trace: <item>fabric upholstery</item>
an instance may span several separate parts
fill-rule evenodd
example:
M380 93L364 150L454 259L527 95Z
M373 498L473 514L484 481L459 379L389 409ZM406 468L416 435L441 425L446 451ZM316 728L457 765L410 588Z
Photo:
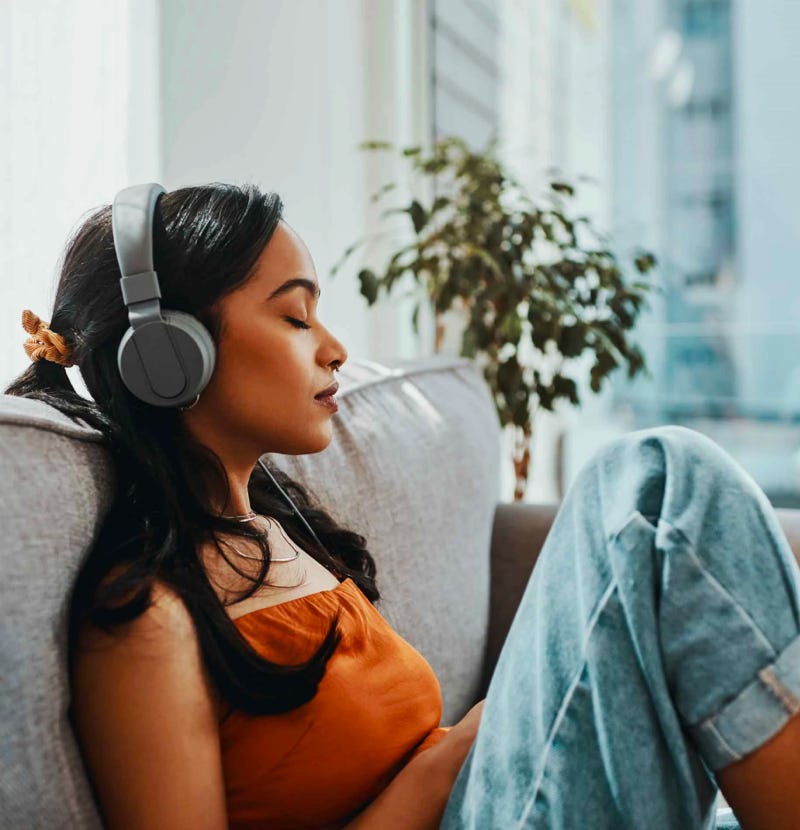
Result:
M98 531L101 517L109 507L114 478L104 449L96 443L98 435L88 428L81 428L43 403L4 395L0 397L0 523L4 539L0 561L0 598L2 602L2 622L0 630L0 822L4 828L92 828L101 826L67 718L68 692L66 669L66 601L83 554Z

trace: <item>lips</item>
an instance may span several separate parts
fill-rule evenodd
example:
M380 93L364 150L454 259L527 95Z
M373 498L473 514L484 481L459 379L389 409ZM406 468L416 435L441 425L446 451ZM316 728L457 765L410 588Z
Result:
M334 382L329 386L324 389L315 395L315 398L319 399L320 398L333 395L337 392L339 386L338 382Z

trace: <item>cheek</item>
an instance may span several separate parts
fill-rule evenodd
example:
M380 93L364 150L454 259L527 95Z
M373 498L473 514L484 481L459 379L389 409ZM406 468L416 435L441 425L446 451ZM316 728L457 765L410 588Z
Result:
M251 377L256 365L255 355L249 344L240 338L230 338L223 345L218 346L215 369L209 387L213 387L214 395L224 402L238 396L248 388L247 377Z
M263 364L274 351L275 333L264 327L257 331L251 324L230 335L218 348L218 357L221 367L225 370L235 373L243 367L249 367L254 365Z
M287 391L298 384L298 375L307 360L296 342L289 337L282 337L272 329L265 328L259 332L251 331L230 337L218 351L218 360L215 372L215 380L221 399L242 401L242 393L246 391L249 404L256 408L263 407L265 399L287 398Z
M228 308L225 317L227 324L217 351L217 370L221 376L218 382L221 394L229 395L246 389L251 396L262 398L261 391L274 397L280 392L283 398L293 388L303 389L303 379L309 372L309 360L313 361L313 341L304 330L293 328L283 317L292 316L302 319L307 318L306 309L299 303L294 307L283 306L267 311L255 308L250 304L244 303Z

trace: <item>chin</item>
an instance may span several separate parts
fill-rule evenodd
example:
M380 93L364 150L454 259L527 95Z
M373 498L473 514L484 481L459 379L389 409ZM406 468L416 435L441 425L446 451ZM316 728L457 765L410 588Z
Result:
M324 435L321 435L316 443L315 448L307 450L310 453L317 453L322 451L328 447L332 441L333 433L331 428L327 428Z
M291 448L275 451L289 455L298 455L313 454L321 452L327 448L332 441L333 434L331 428L327 427L312 435L307 433L292 444Z

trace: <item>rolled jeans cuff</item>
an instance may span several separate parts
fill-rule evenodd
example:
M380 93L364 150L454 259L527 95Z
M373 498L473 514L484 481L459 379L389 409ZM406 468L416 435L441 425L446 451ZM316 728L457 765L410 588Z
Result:
M800 713L800 634L789 643L773 662L760 670L756 678L733 699L715 714L696 724L689 727L689 731L707 764L715 771L739 760L757 749L780 731L792 716Z

